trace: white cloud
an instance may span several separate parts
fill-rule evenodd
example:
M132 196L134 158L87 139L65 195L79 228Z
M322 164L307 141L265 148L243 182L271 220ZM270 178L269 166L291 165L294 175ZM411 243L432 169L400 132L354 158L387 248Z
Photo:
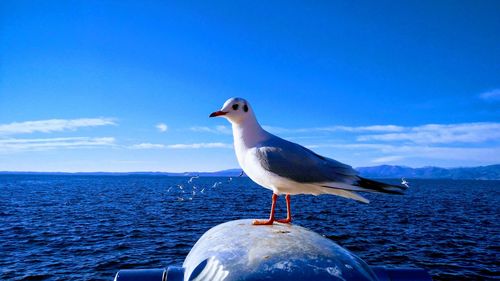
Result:
M370 161L373 163L378 163L376 164L385 163L394 162L399 161L403 159L404 159L404 157L395 155L391 155L393 156L387 156L376 158Z
M334 148L342 150L347 150L354 151L360 157L373 158L373 155L379 156L370 162L378 163L391 162L402 160L415 159L437 160L458 161L466 163L496 163L500 162L500 146L480 147L471 147L439 146L420 145L390 144L370 143L342 144L321 143L306 146L311 149L320 148Z
M356 136L356 140L362 142L370 141L397 142L403 141L421 144L456 143L480 143L490 141L500 141L500 123L494 122L476 122L474 123L440 124L427 124L419 126L409 127L393 125L350 126L337 126L310 128L304 128L292 129L268 126L262 126L267 130L273 133L285 133L296 134L305 133L309 134L313 133L326 132L332 133L337 132L348 132ZM369 132L371 134L361 134Z
M398 132L404 130L404 127L393 125L372 125L370 126L358 126L354 127L350 126L338 126L330 127L330 130L335 131L359 132Z
M500 147L447 147L439 146L435 147L427 146L391 146L382 150L382 152L391 153L402 155L406 158L419 158L443 160L451 160L464 161L468 163L473 162L484 162L495 163L499 161Z
M357 141L386 141L390 142L399 141L406 141L421 144L454 143L479 143L489 141L500 141L500 123L486 122L479 122L477 123L441 124L430 124L414 127L406 127L403 132L398 133L378 134L364 135L357 137Z
M393 125L382 125L360 126L331 126L323 127L301 128L296 128L294 129L270 126L264 125L263 128L273 133L301 133L324 132L398 132L404 130L404 127Z
M214 143L202 143L182 144L175 144L167 145L166 147L170 149L191 149L210 148L232 148L234 147L230 144L217 142Z
M496 89L486 92L480 94L479 97L483 100L490 102L493 102L500 101L500 89Z
M0 152L17 152L26 151L49 150L61 148L66 148L70 149L83 148L109 147L115 145L115 138L111 137L69 137L65 138L48 138L26 139L11 138L9 139L0 139Z
M189 129L190 131L197 132L209 133L222 134L232 134L232 132L231 128L228 127L223 125L219 125L214 127L200 126L194 126Z
M129 148L134 149L162 149L166 147L166 146L162 144L144 143L139 143L141 144L136 144L129 146Z
M166 132L168 130L168 126L164 123L159 123L155 126L159 132Z
M212 143L200 143L178 144L173 144L167 145L163 144L145 143L135 144L127 147L127 148L134 149L190 149L213 148L233 148L232 144L222 143L218 142L214 142Z
M0 135L6 135L25 134L37 132L47 133L59 131L71 130L75 130L81 127L90 127L112 125L116 125L113 119L107 118L81 118L79 119L54 119L31 121L19 122L15 122L7 124L0 124Z

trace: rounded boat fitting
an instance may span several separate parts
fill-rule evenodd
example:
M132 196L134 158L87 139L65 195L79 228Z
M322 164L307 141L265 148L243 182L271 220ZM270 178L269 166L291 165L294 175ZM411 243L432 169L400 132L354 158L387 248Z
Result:
M237 220L221 224L207 231L194 246L186 258L183 265L185 269L184 280L218 280L222 281L245 280L341 280L377 280L376 276L367 264L359 258L326 238L305 228L295 225L277 223L267 226L258 226L252 225L252 220Z
M335 280L349 281L353 280L366 281L424 281L433 280L425 270L414 268L401 268L371 267L355 255L328 239L305 228L295 225L277 223L267 226L258 226L252 225L252 220L236 220L217 225L205 233L193 247L183 263L183 267L175 267L171 266L166 269L128 270L121 270L116 274L115 281L226 281L286 280L291 281L314 280L318 281Z

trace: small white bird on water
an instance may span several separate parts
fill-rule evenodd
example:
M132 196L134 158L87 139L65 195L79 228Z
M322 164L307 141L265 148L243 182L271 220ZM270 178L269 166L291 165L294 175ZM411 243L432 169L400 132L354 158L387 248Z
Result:
M290 204L290 195L303 194L331 194L353 199L365 203L369 203L369 201L355 192L374 192L394 194L402 194L406 187L387 184L363 178L350 166L329 158L321 156L302 146L278 137L264 130L257 121L253 109L245 99L239 98L231 98L225 102L220 110L212 113L209 117L225 117L232 125L235 152L239 163L244 172L256 183L273 191L271 211L269 219L264 221L254 220L253 225L269 225L276 221L284 223L290 223L292 218ZM287 208L287 219L275 220L275 208L277 196L285 193Z

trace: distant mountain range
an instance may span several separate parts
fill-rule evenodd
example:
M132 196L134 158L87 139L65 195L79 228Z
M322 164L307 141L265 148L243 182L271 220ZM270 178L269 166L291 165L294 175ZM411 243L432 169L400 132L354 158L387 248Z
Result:
M407 178L438 179L463 179L486 180L500 180L500 164L495 165L474 167L445 168L435 167L430 167L414 168L403 166L384 165L371 167L362 167L356 168L362 176L372 178L399 178L403 177Z
M356 168L360 173L361 176L371 178L401 178L440 179L462 179L485 180L500 180L500 164L495 165L474 167L445 168L435 167L431 167L413 168L404 166L384 165L369 167L362 167ZM230 169L214 172L187 172L181 173L159 172L80 172L76 173L54 172L18 172L0 171L0 174L37 174L60 175L114 175L118 176L123 175L147 175L170 176L191 176L214 177L238 177L242 171L241 169Z
M181 176L190 177L194 176L207 177L235 177L240 176L242 169L229 169L225 170L213 172L182 172L178 173L172 172L116 172L42 172L20 171L0 171L0 175L3 174L27 175L31 174L38 175L106 175L113 176L132 175L171 176Z

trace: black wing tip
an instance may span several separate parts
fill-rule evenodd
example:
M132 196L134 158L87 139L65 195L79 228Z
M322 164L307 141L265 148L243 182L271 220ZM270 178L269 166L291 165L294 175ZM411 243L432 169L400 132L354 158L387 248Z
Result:
M359 178L358 182L355 185L365 188L370 189L377 192L391 194L399 195L403 195L405 190L409 187L407 187L402 185L394 185L376 181L374 180L367 179L362 177L357 177Z

